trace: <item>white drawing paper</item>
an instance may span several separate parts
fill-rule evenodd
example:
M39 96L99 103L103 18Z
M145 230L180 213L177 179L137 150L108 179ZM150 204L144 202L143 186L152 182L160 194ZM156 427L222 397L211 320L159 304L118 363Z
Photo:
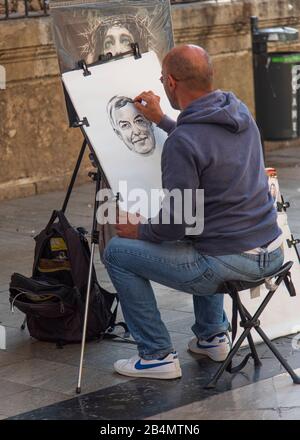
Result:
M133 205L126 205L127 196L125 188L120 187L120 182L126 182L128 193L134 191L131 196L139 198L140 190L146 191L149 203L140 206L140 213L146 217L154 217L157 213L160 206L156 203L149 209L152 189L161 189L161 156L164 143L167 137L166 133L143 117L136 109L132 101L140 92L151 90L161 97L161 105L164 112L176 120L178 112L171 108L160 81L161 71L160 64L154 52L148 52L138 60L132 56L88 68L92 75L83 76L83 70L70 71L62 75L63 81L80 120L87 117L89 127L84 127L85 131L114 194L120 193L120 207L134 212Z

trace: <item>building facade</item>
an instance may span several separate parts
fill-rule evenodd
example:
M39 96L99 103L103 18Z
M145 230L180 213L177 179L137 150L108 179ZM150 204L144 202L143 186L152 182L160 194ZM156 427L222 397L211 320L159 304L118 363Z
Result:
M48 15L40 17L0 21L0 65L5 68L7 82L5 90L0 90L0 200L31 195L67 187L83 139L79 129L70 129L68 126L56 54L52 38L51 19ZM300 29L300 0L206 0L190 2L173 0L172 5L172 14L175 44L191 43L203 46L212 55L215 67L217 87L235 92L254 112L254 102L250 26L250 16L258 15L262 27L289 25ZM300 41L292 44L280 46L280 50L300 51ZM86 180L86 172L90 162L86 159L80 173L80 181ZM33 12L42 6L40 2L31 0ZM0 0L0 14L3 13L4 0ZM272 48L276 50L276 44Z

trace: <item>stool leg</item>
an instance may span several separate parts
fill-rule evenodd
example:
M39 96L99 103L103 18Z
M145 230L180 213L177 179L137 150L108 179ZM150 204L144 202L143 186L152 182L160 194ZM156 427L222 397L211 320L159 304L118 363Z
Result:
M259 358L254 342L252 337L251 333L251 331L247 337L252 356L252 357L254 360L254 365L257 367L262 366L262 364ZM248 320L245 313L244 308L240 300L240 298L238 304L239 309L240 317L241 315L241 320L243 324L252 319L252 317L248 316Z
M219 368L211 380L204 388L207 389L214 389L218 381L228 366L239 349L242 343L248 336L251 330L251 328L246 328L234 346L229 353L227 357L220 367Z
M260 327L256 327L255 329L264 341L268 347L290 375L292 379L295 384L300 384L300 377L296 375L296 374L292 368L289 364L283 357L270 340Z
M251 334L248 335L248 340L252 355L252 356L254 360L254 364L257 368L258 367L262 366L262 362L260 360L257 352L255 346L253 339Z
M282 356L268 337L261 328L260 325L259 327L255 327L255 329L261 337L268 347L283 366L290 375L292 379L295 384L300 384L300 377L296 375L294 371L288 363ZM247 309L244 306L244 311L246 315L248 318L251 316Z

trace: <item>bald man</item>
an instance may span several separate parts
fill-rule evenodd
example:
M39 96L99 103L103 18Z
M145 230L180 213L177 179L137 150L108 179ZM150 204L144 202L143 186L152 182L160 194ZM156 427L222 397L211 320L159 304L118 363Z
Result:
M129 376L168 379L181 378L181 368L169 334L160 316L150 280L193 295L195 322L192 328L195 335L188 343L188 349L195 354L205 355L215 361L224 361L230 349L227 317L223 310L223 295L218 293L218 286L226 280L254 280L270 275L283 264L282 234L277 224L277 216L265 173L259 132L254 120L246 106L232 93L214 89L212 62L204 49L196 46L184 45L175 48L168 53L163 62L161 79L167 96L172 106L181 111L176 123L164 115L159 104L160 98L151 92L143 92L134 100L137 109L169 134L163 149L161 165L163 187L168 190L177 189L184 195L184 190L189 189L194 193L199 189L204 189L204 228L202 234L188 236L185 222L178 224L174 221L167 225L162 222L164 205L161 210L159 222L150 221L138 225L129 223L116 225L118 236L110 241L105 252L105 263L112 281L118 292L124 316L132 335L137 342L138 356L117 361L114 366L118 373Z

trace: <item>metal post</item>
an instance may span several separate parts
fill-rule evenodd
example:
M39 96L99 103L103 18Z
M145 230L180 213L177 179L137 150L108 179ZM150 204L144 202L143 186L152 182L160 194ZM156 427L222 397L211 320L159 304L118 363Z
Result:
M43 2L43 7L44 15L47 15L47 10L48 2L49 1L45 0Z
M253 70L254 92L254 101L255 105L256 123L257 121L257 92L258 94L257 85L257 75L256 73L259 60L258 58L264 54L267 54L267 43L263 42L264 43L256 42L254 36L258 29L258 17L252 16L250 19L251 32L252 44L252 50ZM263 156L265 161L265 150L264 139L263 135L262 130L258 123L257 123L260 133L262 148Z
M24 0L25 8L25 16L28 17L28 0Z
M5 14L7 20L9 17L9 4L8 0L5 0Z

